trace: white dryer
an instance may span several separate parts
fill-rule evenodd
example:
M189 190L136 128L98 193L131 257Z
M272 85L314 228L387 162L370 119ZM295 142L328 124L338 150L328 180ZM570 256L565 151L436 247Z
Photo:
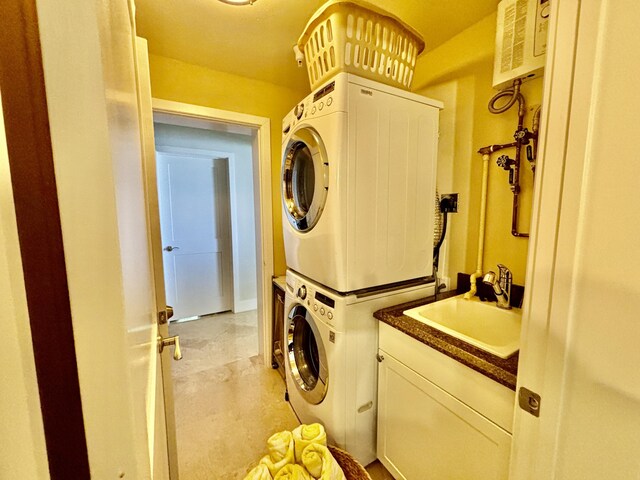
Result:
M283 120L282 169L283 230L287 267L337 291L348 292L429 276L432 272L435 182L439 110L443 107L440 102L346 73L340 73L297 105Z
M377 375L378 321L371 315L378 309L433 295L433 284L419 285L365 297L359 297L353 294L346 295L333 291L289 270L286 274L284 343L286 347L286 380L290 403L301 422L308 423L319 422L325 425L330 442L348 451L363 464L367 465L376 459Z

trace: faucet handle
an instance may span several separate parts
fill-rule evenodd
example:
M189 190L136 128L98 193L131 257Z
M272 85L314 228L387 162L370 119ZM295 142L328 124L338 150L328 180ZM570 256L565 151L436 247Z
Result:
M502 264L498 264L499 272L499 279L501 287L506 290L506 294L510 296L512 280L512 273L506 266Z
M499 284L502 291L502 295L498 299L498 307L507 309L511 309L510 300L511 296L512 278L512 273L506 266L502 264L498 264L499 272Z
M505 265L501 264L497 264L497 265L499 269L500 274L505 273L511 273L511 271Z
M502 264L498 264L499 273L499 277L502 283L503 281L504 283L503 287L508 286L506 287L510 287L510 285L512 277L512 273L506 266Z

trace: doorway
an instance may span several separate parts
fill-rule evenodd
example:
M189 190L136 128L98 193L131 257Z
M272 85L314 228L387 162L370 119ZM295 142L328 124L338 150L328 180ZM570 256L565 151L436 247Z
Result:
M252 160L249 170L241 172L241 176L251 176L253 188L253 201L255 218L254 229L256 276L256 292L255 307L257 311L258 335L258 350L265 364L270 364L271 358L270 340L272 335L270 319L272 315L271 288L273 273L272 193L271 180L271 161L270 120L267 118L160 99L153 99L153 123L200 129L214 129L233 134L245 135L251 138L252 146L251 152ZM237 306L237 310L249 310L251 303ZM246 198L245 194L237 191L235 196ZM232 249L234 242L234 229L232 227ZM242 262L233 268L243 269ZM160 244L153 248L160 250L164 247ZM229 202L234 203L233 190ZM242 289L234 286L234 294ZM235 169L230 169L230 175L235 174ZM239 304L244 300L240 298L235 302ZM235 233L239 232L241 228L236 228ZM235 275L234 282L240 277Z
M208 343L202 332L191 331L205 325L211 328L210 337L223 341L222 333L230 324L254 333L243 337L242 342L226 346L247 355L260 371L272 372L267 366L271 364L271 288L273 272L273 242L272 219L270 120L266 118L176 102L153 99L153 119L157 131L159 125L169 128L183 127L204 133L213 132L238 135L248 140L249 152L242 161L239 153L225 146L219 148L195 142L171 146L162 145L163 154L205 154L198 159L210 162L222 162L228 173L222 175L227 179L229 191L227 201L231 226L231 250L239 251L238 244L249 245L250 254L237 256L231 267L237 271L243 269L252 256L255 270L252 276L254 293L252 302L247 302L247 298L238 298L238 293L248 290L236 285L243 275L233 275L233 309L246 313L234 314L222 313L212 317L206 317L201 321L173 324L173 334L184 335L185 358L173 367L179 375L182 366L185 374L202 368L214 380L220 376L210 368L227 371L226 366L216 367L209 356L212 349L200 344ZM202 415L206 412L194 410L190 402L202 397L184 385L209 385L205 381L192 383L185 378L186 382L176 382L178 390L174 399L173 388L165 395L167 410L192 411ZM253 207L252 231L242 230L242 222L234 225L244 210L248 209L247 202ZM153 251L160 253L165 245L161 242L160 221L150 227L158 233L152 237ZM179 451L196 445L183 442L180 447L174 442L169 454L176 468L178 468ZM176 417L181 419L181 433L177 431L175 423L167 426L174 439L187 431L187 420L176 411ZM206 363L198 363L197 354L190 359L190 348L186 348L190 340L195 341L197 353L207 356ZM174 379L169 365L163 365L163 383L171 386ZM234 176L250 181L245 188L236 187ZM158 271L162 271L163 255L153 256ZM198 432L207 434L216 430L195 428ZM148 187L152 192L158 183L154 180ZM149 149L157 147L152 139ZM149 168L156 168L155 159ZM198 419L193 424L203 426ZM232 211L240 212L235 218ZM243 317L239 323L237 314ZM246 348L249 343L254 348ZM183 461L190 458L184 455ZM185 466L180 460L181 468Z

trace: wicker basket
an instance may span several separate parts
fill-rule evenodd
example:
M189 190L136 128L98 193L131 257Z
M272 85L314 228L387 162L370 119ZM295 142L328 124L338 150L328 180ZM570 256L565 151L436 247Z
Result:
M363 466L348 453L336 447L328 446L329 450L340 466L345 474L346 480L372 480L371 478Z
M396 17L377 7L361 0L330 0L318 10L310 20L298 41L298 46L304 54L312 90L339 72L344 71L400 88L410 89L417 57L424 48L424 42L419 33Z

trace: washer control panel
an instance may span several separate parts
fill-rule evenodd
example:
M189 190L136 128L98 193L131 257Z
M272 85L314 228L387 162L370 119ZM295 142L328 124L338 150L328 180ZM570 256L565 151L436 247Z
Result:
M305 286L303 285L302 285L298 288L297 295L298 297L303 300L307 297L307 291Z
M313 297L314 301L314 311L318 311L321 317L326 318L331 325L334 317L333 309L335 308L335 300L332 298L320 292L315 292Z
M335 302L333 298L318 291L315 291L310 287L302 283L298 283L297 285L290 286L290 291L295 292L295 295L302 305L306 306L317 315L331 325L333 325Z

